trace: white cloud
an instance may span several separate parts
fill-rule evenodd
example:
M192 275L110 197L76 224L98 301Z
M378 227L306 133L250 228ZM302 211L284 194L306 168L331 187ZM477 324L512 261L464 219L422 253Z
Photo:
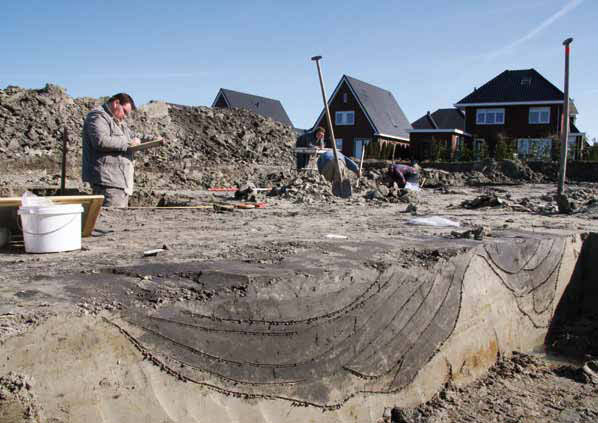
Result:
M525 34L524 36L505 46L484 56L489 60L495 58L498 56L508 52L536 36L560 18L564 16L581 4L585 0L569 0L561 9L546 19L537 26Z

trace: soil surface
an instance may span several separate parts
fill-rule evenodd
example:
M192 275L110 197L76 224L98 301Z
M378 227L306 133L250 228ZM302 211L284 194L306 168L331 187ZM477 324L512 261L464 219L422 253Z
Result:
M87 419L74 413L68 386L55 386L61 367L81 366L81 374L89 384L89 399L97 402L105 421L118 421L118 408L111 403L125 397L140 398L139 421L154 410L142 395L149 386L148 375L169 371L149 354L146 368L130 366L133 347L120 337L108 338L115 343L109 352L103 350L95 335L115 330L108 322L130 305L154 310L174 302L205 303L222 296L245 297L249 286L243 280L223 286L209 282L192 264L225 261L260 267L273 264L302 253L324 263L349 243L360 243L353 253L363 255L362 267L380 271L391 262L413 272L425 272L492 236L517 236L521 231L562 234L598 232L598 184L580 183L567 185L570 215L558 214L555 184L520 161L480 161L467 174L424 168L421 173L425 188L417 193L402 190L384 178L385 162L365 162L363 178L352 177L353 197L343 201L332 196L330 184L314 173L294 171L293 149L296 135L294 129L245 111L190 107L154 102L139 108L131 124L136 133L148 139L163 138L166 146L136 155L136 190L131 206L195 206L199 208L155 208L103 209L92 237L83 239L81 251L40 255L26 254L19 236L0 252L0 347L26 341L31 335L40 341L23 345L0 363L0 422L81 422ZM598 315L592 312L556 317L547 348L557 356L516 354L503 357L483 378L468 386L448 385L429 402L413 409L399 410L399 422L523 422L598 422L598 377L587 364L598 358ZM0 153L4 158L0 182L1 196L21 195L27 189L46 195L55 193L60 182L61 141L66 127L69 135L66 187L75 192L90 192L80 180L80 133L85 113L102 102L96 98L73 99L61 88L50 84L37 91L12 86L0 91ZM58 363L40 363L37 357L67 341L70 332L78 336ZM121 278L134 279L132 285L122 284L117 295L105 295L101 285ZM96 290L74 284L67 289L57 289L79 279L98 283ZM162 397L176 403L175 374L170 389L163 388ZM206 191L211 187L239 187L237 195ZM265 203L266 207L247 209L229 207L240 202ZM149 257L143 253L154 248L163 250ZM12 217L1 213L0 226ZM282 283L273 279L259 283ZM445 226L435 226L443 218Z
M400 248L384 250L370 259L372 267L391 262L416 271L441 263L484 238L513 231L524 231L561 234L598 232L598 216L592 206L571 215L557 215L553 209L554 185L539 185L490 187L429 188L408 196L408 201L388 201L391 197L371 198L365 192L346 201L326 196L320 200L306 201L303 197L279 195L264 197L266 208L240 209L223 207L192 209L102 209L93 237L83 239L83 249L75 252L39 255L25 254L22 242L17 237L0 255L0 344L29 332L57 316L71 315L75 318L99 318L118 312L124 303L98 294L88 294L75 305L57 295L50 282L79 274L100 279L125 272L138 278L137 288L123 294L124 299L155 308L172 301L207 301L218 295L245 295L246 284L241 283L218 290L190 283L197 275L184 271L186 262L232 260L256 264L267 264L301 252L316 252L324 260L344 241L397 243ZM579 316L560 326L559 339L574 339L577 355L556 360L542 355L504 357L483 379L464 387L448 386L431 401L415 409L400 411L405 422L595 422L598 418L597 386L581 372L581 364L596 357L595 341L598 330L596 316ZM4 394L0 395L0 407L6 415L21 413L23 422L45 412L35 399L35 383L14 382L15 378L28 378L24 368L23 375L3 375ZM233 193L193 192L173 193L175 200L184 194L199 204L236 204ZM598 187L591 184L569 185L569 192L583 203L590 203ZM443 227L410 224L413 218L442 217L460 225ZM415 248L409 243L435 239L437 248ZM160 271L163 277L177 278L176 289L155 276ZM316 177L304 175L300 186L311 178L316 186L326 186ZM144 250L163 248L157 255L145 257ZM180 269L175 273L168 273L170 269ZM13 388L20 383L24 388Z

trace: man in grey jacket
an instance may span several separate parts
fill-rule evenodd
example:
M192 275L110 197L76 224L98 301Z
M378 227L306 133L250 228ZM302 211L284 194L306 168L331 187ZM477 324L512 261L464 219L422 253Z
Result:
M129 198L133 191L133 176L134 172L133 153L129 151L129 147L140 144L140 140L134 137L125 122L125 118L136 108L133 100L127 93L120 93L111 97L106 103L90 112L86 117L83 128L83 152L82 175L83 181L91 183L93 194L105 195L104 206L109 207L127 207Z

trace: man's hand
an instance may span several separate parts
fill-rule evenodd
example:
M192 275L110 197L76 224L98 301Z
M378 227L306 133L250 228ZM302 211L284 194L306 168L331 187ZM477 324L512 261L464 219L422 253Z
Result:
M136 146L140 144L141 142L139 138L133 138L131 141L130 139L129 146L133 147L131 146Z

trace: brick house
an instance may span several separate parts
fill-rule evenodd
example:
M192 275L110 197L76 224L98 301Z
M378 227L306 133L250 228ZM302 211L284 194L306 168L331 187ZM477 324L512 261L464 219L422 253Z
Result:
M281 103L279 100L272 99L222 88L221 88L217 94L211 107L228 108L240 108L249 110L259 115L270 118L286 125L293 127L292 123Z
M534 69L506 70L471 93L454 105L465 113L465 132L471 134L474 152L478 153L485 147L493 155L498 143L502 142L512 147L519 157L549 158L558 154L558 142L562 128L563 100L565 94ZM579 132L574 124L577 110L571 100L570 113L571 131L569 139L570 146L575 146L576 155L581 155L584 134Z
M410 136L410 145L412 158L418 160L423 160L431 158L440 151L445 151L448 158L457 158L463 150L465 144L471 144L471 135L465 131L465 115L463 111L455 108L447 108L443 109L439 109L432 113L428 112L423 116L411 124L412 128L409 132Z
M362 147L371 143L372 146L387 147L384 151L390 151L389 157L400 158L410 157L408 131L412 127L392 94L386 90L344 74L328 100L337 148L345 155L357 158L361 158ZM315 123L314 128L320 126L327 128L325 113L323 109Z

